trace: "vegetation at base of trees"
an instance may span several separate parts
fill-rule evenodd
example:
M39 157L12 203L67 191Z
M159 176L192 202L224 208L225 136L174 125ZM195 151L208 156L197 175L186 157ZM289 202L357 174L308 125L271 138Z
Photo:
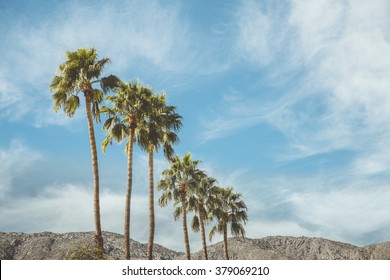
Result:
M103 254L105 253L100 251L95 247L91 245L83 245L79 247L74 247L70 249L67 253L65 257L65 260L105 260L110 258Z

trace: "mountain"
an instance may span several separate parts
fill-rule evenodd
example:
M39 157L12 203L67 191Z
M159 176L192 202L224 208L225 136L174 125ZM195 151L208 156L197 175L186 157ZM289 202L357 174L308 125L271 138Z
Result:
M344 243L329 240L322 238L296 237L277 236L270 236L259 239L239 238L230 238L228 242L229 258L241 260L243 259L262 260L366 260L375 259L390 260L390 242L359 247ZM208 253L209 259L223 259L224 255L223 241L208 247ZM192 259L203 259L203 252L198 252L192 255Z
M314 260L318 259L327 260L364 260L375 259L390 260L390 242L359 247L348 244L320 238L276 236L272 236L259 239L239 238L229 238L228 243L229 255L231 259L251 259L266 260L275 259ZM71 259L78 253L90 252L94 248L93 239L93 232L78 232L61 234L46 232L29 234L23 233L0 233L0 259L5 260L38 259L42 260L47 259ZM107 259L121 259L123 255L123 235L109 232L103 232ZM155 243L154 250L154 259L162 260L171 259L185 259L184 254L171 250ZM131 240L131 259L146 259L147 245ZM210 259L223 259L223 242L208 246L208 254ZM192 259L203 259L203 253L200 251L192 254Z
M75 232L60 234L50 232L34 233L30 234L22 233L8 233L0 232L0 259L4 260L8 259L23 260L56 260L71 259L76 254L82 252L84 256L93 254L94 242L94 232ZM104 247L109 259L122 259L124 254L123 249L123 243L124 237L120 234L108 232L103 232L104 243ZM159 245L155 243L153 255L154 259L161 260L178 258L181 254ZM131 259L146 259L147 245L131 240L130 244L131 248Z

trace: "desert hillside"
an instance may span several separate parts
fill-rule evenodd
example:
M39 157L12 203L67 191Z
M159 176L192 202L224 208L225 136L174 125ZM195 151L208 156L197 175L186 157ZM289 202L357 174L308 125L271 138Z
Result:
M319 238L274 236L257 239L241 238L229 238L229 254L231 259L275 259L314 260L318 259L325 260L364 260L375 259L390 260L390 242L359 247L348 244ZM80 232L59 234L47 232L29 234L21 233L0 233L0 259L7 260L37 259L41 260L48 259L70 259L74 253L81 248L93 247L93 232ZM105 250L110 259L121 259L123 255L123 236L116 233L104 232ZM183 253L176 252L159 245L155 244L154 251L154 259L164 260L169 259L185 259ZM131 245L131 259L146 259L147 244L142 244L132 240ZM208 246L209 259L223 259L223 242ZM192 259L202 259L203 255L201 251L192 254Z

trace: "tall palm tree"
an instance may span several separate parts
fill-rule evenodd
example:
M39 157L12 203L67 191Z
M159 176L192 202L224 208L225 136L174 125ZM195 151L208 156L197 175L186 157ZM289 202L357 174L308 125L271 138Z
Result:
M188 205L187 207L189 211L193 211L195 213L191 224L192 229L196 232L201 231L202 244L205 261L208 259L207 248L205 233L205 223L210 221L211 216L209 214L213 209L219 205L218 190L216 184L216 179L205 175L200 177L195 188L193 189L192 194L188 199Z
M103 58L99 60L95 49L79 49L72 52L70 51L66 52L66 61L59 66L59 72L53 78L50 87L54 101L54 110L57 112L61 107L69 117L73 116L80 104L78 93L82 92L84 95L89 133L93 172L94 190L94 205L95 235L96 248L100 257L103 257L103 241L100 218L99 183L98 162L94 129L93 116L98 123L100 119L99 105L103 99L103 95L118 85L118 78L112 75L101 78L102 73L105 65L110 62L110 58ZM100 90L92 86L96 83L100 83Z
M152 259L154 239L155 227L154 200L154 151L158 152L159 148L162 148L165 155L169 160L173 155L173 150L172 145L178 142L179 138L175 132L181 128L182 122L182 117L175 112L176 106L166 106L166 98L164 94L159 95L155 94L150 99L150 109L147 114L145 121L139 130L138 137L138 142L141 148L147 151L149 164L149 232L147 256L150 261Z
M217 220L217 224L213 226L210 232L209 237L211 242L212 238L216 231L223 234L224 240L224 256L227 261L229 259L227 237L228 225L230 225L231 234L235 236L239 236L240 235L245 236L245 231L243 225L248 220L247 215L247 207L242 199L241 200L242 195L234 193L232 187L226 188L218 188L220 205L218 207L214 208L210 215L214 216Z
M203 175L203 172L198 169L197 166L200 161L191 159L191 154L187 153L182 159L176 155L171 158L170 163L170 168L163 171L162 174L163 178L159 182L157 188L163 192L159 200L159 205L163 207L166 206L169 201L173 199L175 201L175 205L181 203L182 219L182 223L184 238L187 259L190 260L190 246L188 237L187 220L187 194L191 194L192 189L194 189L198 178Z
M101 111L106 113L108 117L104 124L103 129L109 132L102 144L103 151L105 151L108 144L111 144L113 139L118 143L128 138L125 150L127 152L128 164L128 174L125 211L124 234L124 243L125 259L130 259L130 214L131 204L132 182L132 176L133 148L136 137L136 130L140 123L142 123L147 113L150 109L150 99L152 95L151 89L142 85L137 82L131 83L121 83L119 87L115 90L116 95L105 98L114 105L112 108L103 107Z

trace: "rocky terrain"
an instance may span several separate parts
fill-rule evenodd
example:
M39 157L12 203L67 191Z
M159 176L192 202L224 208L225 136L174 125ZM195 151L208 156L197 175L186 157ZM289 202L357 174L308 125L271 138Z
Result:
M390 242L359 247L344 243L319 238L297 237L272 236L259 239L239 238L230 238L228 243L229 249L229 255L231 259L275 259L314 260L318 259L325 260L362 260L377 259L390 260ZM55 259L59 260L72 258L78 250L88 248L93 248L93 232L55 234L48 232L30 234L20 233L0 233L0 260L20 259ZM108 259L123 259L123 236L115 233L104 232L105 249ZM154 259L162 260L167 259L185 259L184 254L176 252L155 244L154 249ZM146 259L147 245L131 240L131 259ZM223 259L223 242L208 246L209 259ZM203 253L200 251L192 254L192 259L203 259Z
M363 247L359 247L344 243L329 240L321 238L295 237L276 236L271 236L259 239L239 238L230 238L228 242L229 256L230 259L236 259L240 260L244 259L261 260L366 260L375 259L390 260L390 242L371 245ZM209 259L223 259L223 243L221 242L208 247L208 253ZM192 255L192 259L203 259L203 252L198 252Z
M60 234L47 232L29 234L23 233L4 233L0 232L0 259L4 260L8 259L23 260L39 260L50 259L55 260L72 259L73 255L78 251L92 251L89 249L94 248L94 232L77 232ZM109 232L103 233L105 251L108 259L122 259L124 254L123 249L123 235ZM161 260L178 258L181 254L163 247L155 243L154 250L154 259ZM147 245L131 240L131 259L146 259Z

